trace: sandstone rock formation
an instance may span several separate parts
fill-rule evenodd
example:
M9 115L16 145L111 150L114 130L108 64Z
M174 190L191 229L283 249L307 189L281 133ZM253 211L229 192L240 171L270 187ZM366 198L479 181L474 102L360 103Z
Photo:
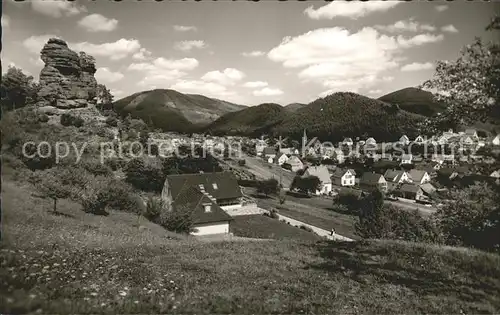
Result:
M51 107L62 109L84 108L93 106L96 102L97 86L97 82L94 76L96 70L94 58L82 52L79 54L69 49L66 42L60 39L54 38L50 38L41 51L41 58L45 65L40 74L39 106L44 108Z

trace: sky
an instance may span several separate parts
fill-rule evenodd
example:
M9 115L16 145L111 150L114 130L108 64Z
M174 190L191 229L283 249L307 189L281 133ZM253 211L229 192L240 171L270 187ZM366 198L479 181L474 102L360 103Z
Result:
M44 65L39 56L41 49L50 37L63 38L74 51L84 51L96 58L96 80L109 88L116 100L140 91L158 88L173 89L183 93L199 94L249 106L270 102L284 105L297 102L306 103L335 92L348 91L376 98L399 89L418 85L433 76L436 60L456 60L462 47L472 42L477 35L491 40L495 34L484 30L495 13L500 14L500 2L430 2L372 1L368 2L272 1L203 1L199 2L128 0L120 1L79 1L37 0L21 2L5 0L2 5L2 72L6 71L8 64L18 67L37 78Z

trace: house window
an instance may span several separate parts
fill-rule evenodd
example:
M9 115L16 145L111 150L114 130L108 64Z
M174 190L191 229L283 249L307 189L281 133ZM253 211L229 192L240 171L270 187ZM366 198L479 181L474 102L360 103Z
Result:
M209 204L205 204L207 205L204 205L205 212L211 212L211 205Z
M217 183L215 183L211 184L213 185L213 189L217 190L218 188Z

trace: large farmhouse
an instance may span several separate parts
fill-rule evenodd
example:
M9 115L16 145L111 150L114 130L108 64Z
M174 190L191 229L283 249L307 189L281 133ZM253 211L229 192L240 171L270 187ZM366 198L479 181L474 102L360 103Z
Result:
M192 212L196 231L191 234L195 235L224 234L229 233L229 224L231 217L223 210L228 210L242 207L242 194L236 178L232 172L218 172L216 173L187 174L177 175L171 175L167 176L162 192L162 199L171 205L172 211L177 211L181 209L185 209Z

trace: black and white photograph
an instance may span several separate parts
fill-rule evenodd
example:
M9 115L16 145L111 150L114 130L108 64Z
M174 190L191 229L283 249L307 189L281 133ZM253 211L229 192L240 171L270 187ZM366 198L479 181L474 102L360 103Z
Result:
M235 0L5 0L1 2L1 120L0 314L500 314L500 1L345 0L323 1Z

